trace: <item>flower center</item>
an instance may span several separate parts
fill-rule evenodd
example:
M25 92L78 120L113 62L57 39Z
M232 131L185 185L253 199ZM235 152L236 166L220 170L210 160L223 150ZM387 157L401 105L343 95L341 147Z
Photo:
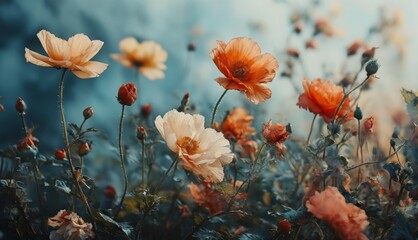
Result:
M176 144L185 152L190 155L196 154L199 148L199 142L189 137L184 137L182 138L177 140Z
M233 76L242 80L243 78L247 77L249 72L249 68L246 63L242 62L243 61L239 61L235 63L234 63L231 69L231 72Z

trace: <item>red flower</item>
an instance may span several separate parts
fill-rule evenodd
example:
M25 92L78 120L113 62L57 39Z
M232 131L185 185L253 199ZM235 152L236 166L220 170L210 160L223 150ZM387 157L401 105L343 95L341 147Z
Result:
M269 144L273 145L276 149L278 154L282 157L284 156L286 149L286 148L283 143L284 142L288 139L291 133L290 130L288 130L287 126L279 124L279 123L273 125L271 119L267 124L263 124L262 134L265 139Z
M109 186L105 186L107 187L105 188L103 193L105 197L111 199L115 199L116 195L116 190L114 186L110 185L107 185Z
M362 126L364 132L368 133L372 133L373 132L373 128L375 124L375 122L374 117L370 117L366 119L365 119Z
M117 98L120 104L130 106L136 101L137 97L137 89L133 83L126 83L128 84L123 84L119 89Z

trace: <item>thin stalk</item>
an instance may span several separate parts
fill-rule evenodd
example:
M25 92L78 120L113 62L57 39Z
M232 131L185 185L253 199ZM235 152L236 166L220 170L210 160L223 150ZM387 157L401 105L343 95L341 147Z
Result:
M313 129L314 123L316 119L317 115L318 114L315 114L312 120L311 124L310 129L306 143L306 145L309 145L309 143Z
M363 154L363 146L362 148L363 144L361 138L361 122L362 121L358 120L358 149L360 149L360 155L361 163L364 163ZM361 168L359 168L358 175L358 183L360 183L362 177L362 173Z
M162 178L159 184L156 189L157 192L160 188L161 188L163 183L164 183L164 181L173 167L175 166L179 158L179 156L177 156L175 160L172 162L170 166L165 173Z
M26 136L28 132L27 127L27 125L25 119L25 112L21 112L23 113L19 113L22 123L22 125L25 135Z
M142 184L145 185L145 140L143 140L141 141L142 149L141 157L142 167Z
M128 179L127 177L125 165L123 148L122 143L123 122L123 121L125 109L125 105L122 105L122 107L119 125L119 130L118 145L121 162L122 174L123 172L124 180L124 190L119 204L116 213L120 213L118 212L120 211L126 195L128 184Z
M67 157L69 164L71 173L76 187L78 191L82 201L85 206L90 217L93 223L94 230L95 228L96 230L95 223L95 219L86 197L84 194L82 189L76 172L74 168L71 156L71 152L69 140L67 130L67 126L64 113L63 102L63 96L64 80L67 69L64 69L61 76L59 88L59 106L61 118L61 122L63 127L64 138L66 146Z
M213 110L212 115L210 127L213 127L214 123L217 110L221 101L225 95L227 93L228 89L226 89L219 98L216 103Z

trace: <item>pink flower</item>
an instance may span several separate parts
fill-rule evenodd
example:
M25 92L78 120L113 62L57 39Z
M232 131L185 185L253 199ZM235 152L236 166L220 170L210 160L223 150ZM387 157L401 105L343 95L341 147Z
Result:
M364 210L359 208L351 203L346 203L345 199L336 187L327 187L324 191L315 193L306 203L306 206L309 212L319 219L326 221L341 239L351 240L360 240L369 239L363 234L363 230L368 226L367 216Z
M62 210L57 213L57 215L53 217L48 219L48 225L52 227L58 227L60 228L51 232L49 238L52 240L77 240L81 239L84 240L89 239L93 239L95 235L92 229L92 224L84 222L84 220L75 213L69 213L65 210Z

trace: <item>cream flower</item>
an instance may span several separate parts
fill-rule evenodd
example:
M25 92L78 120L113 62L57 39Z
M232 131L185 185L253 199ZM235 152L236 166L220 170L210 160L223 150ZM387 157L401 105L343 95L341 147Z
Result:
M86 35L80 33L72 37L67 41L57 37L46 30L41 30L37 35L42 45L48 56L45 56L25 48L25 57L27 61L39 66L47 67L66 68L70 69L77 77L85 79L97 77L107 68L107 64L95 61L89 61L96 55L103 45L103 41L95 40L91 41Z
M140 73L151 80L161 79L165 77L163 70L167 69L166 68L165 62L167 59L168 54L158 43L151 41L146 41L139 43L134 37L129 37L122 40L119 45L122 54L112 54L111 57L118 61L126 67L131 68L137 68Z
M216 131L210 128L204 128L204 117L200 115L192 115L183 113L176 110L171 110L164 115L164 117L158 116L155 121L155 125L170 149L174 152L179 154L181 166L197 175L202 177L207 180L213 182L220 182L224 179L223 165L228 164L232 161L234 156L230 149L230 143L225 138L222 133Z
M89 239L93 239L95 235L92 229L92 224L84 222L85 221L74 212L69 214L66 210L62 210L57 213L57 215L53 217L48 219L48 225L52 227L59 227L59 229L52 231L49 236L51 240L76 240L83 239L81 240Z

